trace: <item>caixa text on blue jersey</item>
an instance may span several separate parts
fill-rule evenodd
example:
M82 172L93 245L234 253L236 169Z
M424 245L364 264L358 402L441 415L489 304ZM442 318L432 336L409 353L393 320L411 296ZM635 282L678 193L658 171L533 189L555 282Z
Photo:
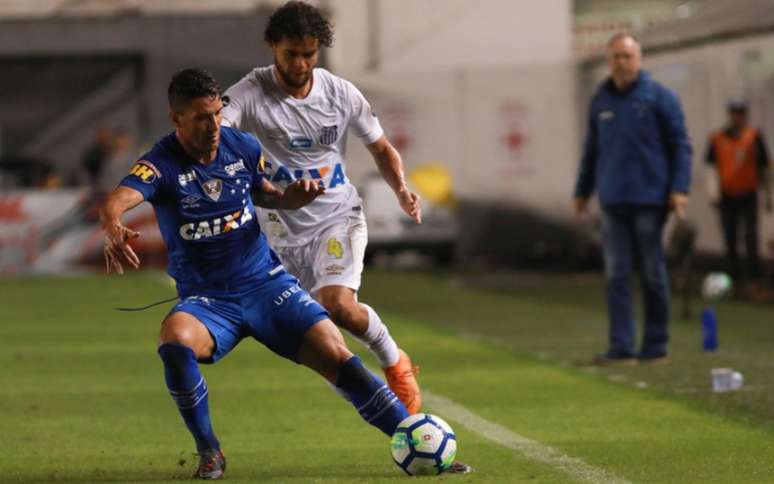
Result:
M305 178L316 180L324 188L332 189L339 185L348 183L342 163L336 163L333 167L329 166L320 168L304 169L297 169L292 172L286 167L281 165L274 171L274 166L271 161L266 160L266 176L271 182L283 185L290 184L299 179ZM330 177L326 183L325 179L330 173Z
M179 230L180 236L185 240L197 240L227 233L242 226L247 222L254 218L249 209L245 209L229 214L209 220L187 223L181 226Z

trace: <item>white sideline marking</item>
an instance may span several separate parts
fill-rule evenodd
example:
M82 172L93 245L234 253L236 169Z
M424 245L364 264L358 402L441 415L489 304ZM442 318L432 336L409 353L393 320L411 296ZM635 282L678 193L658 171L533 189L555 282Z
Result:
M598 484L606 483L631 484L627 480L616 476L602 469L591 466L579 458L568 456L548 446L522 436L501 425L487 420L447 398L424 389L422 393L425 403L438 412L439 416L455 421L470 431L503 446L516 451L530 459L544 463L561 470L581 481Z

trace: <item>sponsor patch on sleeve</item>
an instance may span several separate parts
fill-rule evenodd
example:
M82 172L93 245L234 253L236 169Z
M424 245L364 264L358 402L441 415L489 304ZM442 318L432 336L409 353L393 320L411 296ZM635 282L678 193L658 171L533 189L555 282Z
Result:
M144 183L152 184L157 178L161 178L161 175L159 171L150 161L144 160L139 160L130 170L129 174L135 176L138 178Z

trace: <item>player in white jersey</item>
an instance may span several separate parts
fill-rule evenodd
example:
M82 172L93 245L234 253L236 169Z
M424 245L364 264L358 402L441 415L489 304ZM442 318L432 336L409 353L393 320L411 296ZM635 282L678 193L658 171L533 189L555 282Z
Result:
M347 330L373 352L384 370L390 387L412 414L421 408L421 394L415 376L416 370L406 353L400 350L379 316L371 307L357 301L367 237L367 229L359 194L347 177L345 168L346 134L350 129L366 145L385 180L393 190L402 209L417 223L421 223L420 197L407 188L400 155L387 139L368 102L353 84L316 66L320 45L328 47L332 44L331 26L316 8L302 2L291 1L279 8L270 18L264 37L274 53L274 65L254 69L225 93L231 101L223 111L224 124L252 133L260 139L267 157L266 172L272 182L282 187L300 178L313 178L325 187L325 193L304 208L292 211L262 211L259 217L272 245L286 266L330 313L334 322Z

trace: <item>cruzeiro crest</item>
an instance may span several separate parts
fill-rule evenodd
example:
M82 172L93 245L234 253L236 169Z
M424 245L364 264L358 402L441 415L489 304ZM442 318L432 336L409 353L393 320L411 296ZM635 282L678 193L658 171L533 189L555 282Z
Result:
M215 178L208 180L202 184L204 191L208 197L214 201L218 201L222 191L222 180Z
M331 126L322 126L320 135L319 142L324 145L331 145L337 140L338 136L338 127L335 125Z

